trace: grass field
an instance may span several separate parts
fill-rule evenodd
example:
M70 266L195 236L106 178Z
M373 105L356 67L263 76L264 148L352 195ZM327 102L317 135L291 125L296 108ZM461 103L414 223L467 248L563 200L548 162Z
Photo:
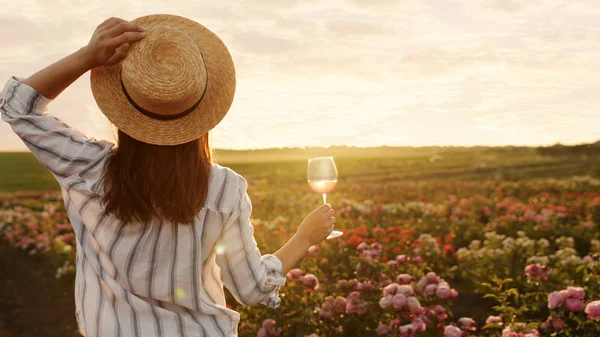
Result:
M543 178L562 178L577 175L600 176L600 158L565 157L561 158L539 156L535 148L442 148L438 147L422 148L333 148L329 149L295 149L240 151L216 150L215 162L232 168L246 178L250 184L267 184L274 187L283 188L305 184L306 172L306 160L311 157L333 155L337 163L339 175L339 187L342 191L351 184L367 185L405 181L447 180L462 181L513 181ZM0 153L0 192L43 190L53 190L59 188L51 174L28 152ZM440 156L441 160L431 162L432 156Z

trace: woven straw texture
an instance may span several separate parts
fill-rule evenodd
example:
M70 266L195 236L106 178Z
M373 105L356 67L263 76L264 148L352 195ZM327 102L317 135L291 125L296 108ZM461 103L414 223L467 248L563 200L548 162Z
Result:
M131 21L146 29L146 36L131 47L125 59L117 65L109 67L97 67L91 71L91 86L94 98L100 109L115 126L130 136L145 143L160 145L175 145L185 143L196 139L216 126L225 116L233 101L236 83L234 65L230 53L222 41L213 33L201 24L180 16L160 14L141 17ZM191 107L202 97L200 104L189 115L173 120L159 120L146 116L133 107L126 97L122 89L121 80L131 98L142 108L161 115L171 115L180 113Z

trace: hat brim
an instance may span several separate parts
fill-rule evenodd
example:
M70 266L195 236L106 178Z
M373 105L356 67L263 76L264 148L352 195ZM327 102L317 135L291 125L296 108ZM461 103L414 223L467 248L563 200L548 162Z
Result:
M111 123L131 137L143 142L156 145L175 145L185 143L197 139L217 125L227 113L233 101L236 85L235 70L232 58L227 48L218 36L202 25L192 20L180 16L163 14L158 14L136 18L133 22L145 28L156 26L169 26L185 32L196 44L202 53L208 76L206 91L202 100L195 110L184 117L173 120L157 120L142 114L132 106L126 97L121 87L120 64L108 67L99 67L92 69L90 76L91 87L94 98L98 106Z

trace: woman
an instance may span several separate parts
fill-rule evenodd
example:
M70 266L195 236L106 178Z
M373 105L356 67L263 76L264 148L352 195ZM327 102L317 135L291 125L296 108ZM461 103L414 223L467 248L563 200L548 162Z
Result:
M8 122L35 156L51 171L61 185L66 208L77 238L76 286L75 291L76 315L81 335L89 336L236 336L240 314L226 307L223 286L227 287L239 302L246 305L261 303L274 307L279 305L278 290L285 282L284 276L299 260L310 246L324 240L332 230L335 219L330 205L323 205L311 212L299 226L294 236L273 255L260 255L249 219L252 210L245 179L228 168L212 163L207 133L227 114L235 91L235 71L228 50L217 36L196 22L173 15L151 15L131 21L111 18L99 25L87 46L24 80L12 77L5 86L0 107L3 121ZM90 68L93 95L101 110L118 129L118 145L85 137L46 112L49 102Z

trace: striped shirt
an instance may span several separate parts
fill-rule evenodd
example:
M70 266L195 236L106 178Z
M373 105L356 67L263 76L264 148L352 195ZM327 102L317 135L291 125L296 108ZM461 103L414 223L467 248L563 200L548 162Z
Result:
M4 88L0 108L2 120L6 121L31 151L52 173L60 184L66 209L74 231L77 245L75 294L76 316L81 334L90 337L107 336L111 337L236 336L240 314L227 308L223 289L225 285L240 303L247 305L262 303L274 308L279 305L278 288L285 283L281 261L273 255L261 255L253 235L253 227L250 222L252 208L245 179L230 169L216 164L212 165L208 192L205 204L191 224L177 224L156 220L149 223L123 223L114 216L105 212L100 201L102 190L99 185L105 160L114 147L114 143L88 138L45 112L51 101L16 77L10 77Z

